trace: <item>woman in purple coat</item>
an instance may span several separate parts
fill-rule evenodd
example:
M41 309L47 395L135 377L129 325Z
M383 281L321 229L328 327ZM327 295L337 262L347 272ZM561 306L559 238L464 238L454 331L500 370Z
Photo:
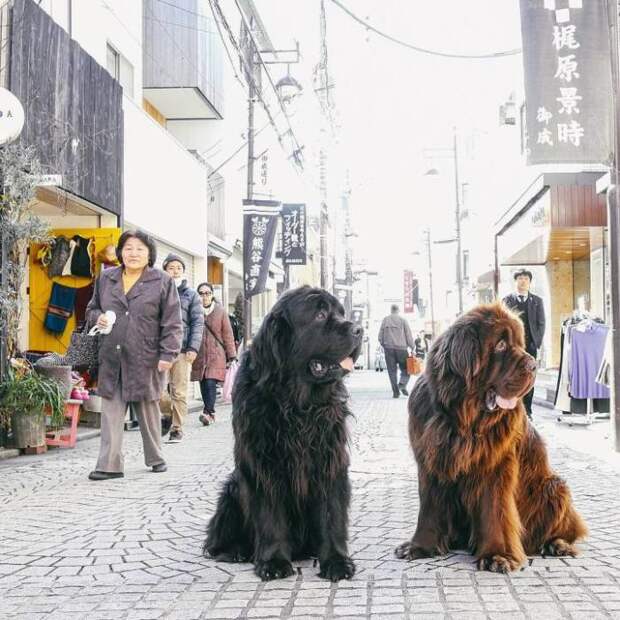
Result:
M227 367L237 357L232 328L227 314L220 304L216 302L213 296L213 287L207 282L198 285L197 291L202 300L205 324L200 349L192 367L191 380L200 382L200 387L204 405L203 412L199 417L200 421L206 426L215 421L215 404L217 383L224 381Z

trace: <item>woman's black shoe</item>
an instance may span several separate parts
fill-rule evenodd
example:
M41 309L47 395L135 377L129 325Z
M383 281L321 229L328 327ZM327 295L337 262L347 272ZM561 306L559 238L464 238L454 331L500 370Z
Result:
M93 480L105 480L119 478L124 478L124 472L105 472L96 470L89 473L88 479Z
M161 463L152 466L152 472L157 473L162 473L166 471L167 471L167 467L166 463Z

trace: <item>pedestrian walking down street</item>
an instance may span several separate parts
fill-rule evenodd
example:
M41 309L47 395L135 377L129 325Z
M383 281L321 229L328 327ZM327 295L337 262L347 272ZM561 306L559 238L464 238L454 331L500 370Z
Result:
M402 394L408 396L407 385L410 377L407 371L407 362L408 352L414 350L414 343L409 324L399 314L399 309L398 305L391 305L391 314L383 319L379 332L378 340L385 352L385 360L394 398L398 398ZM397 381L397 365L400 369L400 377Z
M514 273L514 278L516 285L516 292L505 297L503 301L508 307L518 312L524 327L526 351L536 359L538 351L542 344L545 330L545 316L543 302L540 297L530 292L532 273L528 270L522 269ZM532 420L532 404L534 393L534 387L522 398L529 419Z
M101 429L101 445L96 467L88 476L92 481L124 477L124 465L122 448L124 419L130 402L137 415L143 442L145 463L155 473L164 472L167 468L161 448L161 416L159 400L167 381L167 374L181 348L183 333L180 301L174 281L169 275L153 267L156 257L156 247L154 241L142 231L125 231L117 243L117 254L121 265L102 272L96 281L93 296L87 308L86 318L88 325L95 325L104 330L111 328L109 334L101 337L99 348L98 392L102 398ZM117 316L113 322L111 311Z
M207 426L215 421L215 405L217 384L224 381L227 367L236 359L236 350L232 328L227 314L223 307L214 299L212 286L206 282L198 285L197 290L202 300L204 327L202 340L197 357L192 366L191 381L200 381L200 388L204 407L199 419L203 425Z
M414 356L422 360L425 359L429 351L430 347L430 343L426 336L425 331L421 330L416 338L414 342Z
M163 269L172 277L177 288L180 300L183 325L183 340L180 354L174 361L169 373L169 382L160 402L162 412L167 411L171 416L171 425L168 443L179 443L183 438L183 426L188 410L187 398L190 372L201 344L204 328L204 318L201 299L196 290L188 286L187 280L184 276L185 270L185 264L180 256L170 253L163 262Z

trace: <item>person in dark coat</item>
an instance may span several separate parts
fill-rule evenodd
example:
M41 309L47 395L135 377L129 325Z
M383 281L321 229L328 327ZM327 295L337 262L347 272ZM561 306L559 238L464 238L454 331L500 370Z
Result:
M183 341L180 355L175 360L170 371L168 389L164 394L160 403L162 410L167 409L172 416L165 419L172 421L168 441L171 443L179 443L183 437L183 423L186 417L188 409L187 398L190 371L201 344L204 325L204 319L201 299L196 290L188 286L187 280L184 276L185 270L185 264L181 257L171 253L164 259L162 267L174 280L180 299L183 324ZM164 427L162 434L166 435Z
M200 387L204 405L203 413L199 415L199 420L206 426L215 421L215 404L217 383L224 381L228 365L236 359L236 350L232 328L227 314L221 305L216 302L213 296L213 287L207 282L198 285L197 290L202 299L204 318L204 324L203 339L197 357L192 366L191 381L200 381Z
M545 330L545 313L542 299L529 291L532 279L532 273L528 270L522 269L514 273L514 278L517 290L503 299L504 303L510 308L518 312L524 327L526 351L536 359L538 351L542 344ZM532 404L534 393L534 388L523 397L523 401L528 417L532 420Z
M163 472L167 469L161 448L161 415L158 401L167 382L167 374L181 349L183 333L180 301L174 281L169 275L153 267L156 257L156 248L152 238L140 231L127 231L121 235L117 245L117 253L121 266L103 271L96 281L93 296L87 308L87 325L96 325L103 330L111 329L110 333L101 337L99 348L98 392L103 402L101 417L101 446L96 468L89 476L92 481L123 477L123 424L128 404L131 404L138 417L143 441L146 465L154 472ZM110 315L111 310L115 315L115 321Z

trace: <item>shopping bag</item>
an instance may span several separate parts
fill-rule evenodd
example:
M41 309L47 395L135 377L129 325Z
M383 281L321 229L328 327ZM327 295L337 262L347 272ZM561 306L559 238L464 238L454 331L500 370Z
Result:
M235 379L239 366L237 361L233 361L227 369L223 386L222 395L223 399L225 403L232 403L232 393Z
M412 356L407 356L407 373L410 375L419 375L422 371L422 363L420 359Z
M101 336L96 333L89 333L85 328L82 332L78 331L74 331L71 336L70 344L64 358L66 362L74 368L85 368L93 371L98 368L98 357L100 341Z

